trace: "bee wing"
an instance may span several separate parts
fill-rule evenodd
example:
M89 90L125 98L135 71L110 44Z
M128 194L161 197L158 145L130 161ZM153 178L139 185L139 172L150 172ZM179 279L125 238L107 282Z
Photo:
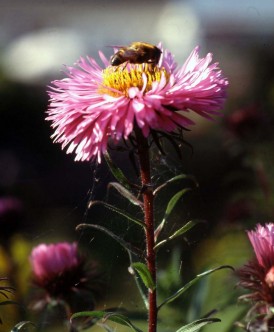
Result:
M121 49L126 48L126 46L120 45L106 45L106 47L109 47L115 49Z
M125 50L124 48L124 52L123 54L124 58L130 58L135 55L136 55L136 51L137 53L136 49L126 48Z

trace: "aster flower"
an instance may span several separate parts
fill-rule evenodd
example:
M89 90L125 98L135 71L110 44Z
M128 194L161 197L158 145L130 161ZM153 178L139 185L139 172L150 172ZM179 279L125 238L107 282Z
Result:
M251 326L260 324L264 327L266 323L269 328L274 328L274 318L273 314L274 302L274 223L269 223L263 226L258 224L254 231L249 231L248 236L254 250L256 258L245 265L237 272L240 279L239 285L251 291L251 292L240 297L241 300L249 301L254 305L248 315L248 316L252 322ZM252 326L247 330L252 331Z
M100 67L92 57L80 58L75 67L66 67L68 77L61 80L53 81L49 91L50 101L47 120L50 120L55 131L53 135L54 141L62 144L62 148L67 147L67 153L76 152L75 160L83 161L97 158L98 162L106 151L110 138L115 144L122 139L127 140L134 130L134 126L138 126L146 138L153 130L171 133L178 128L184 128L195 123L186 116L190 110L209 119L214 115L218 114L224 103L226 95L227 79L223 77L217 63L211 64L212 54L207 54L205 58L199 58L199 50L197 46L192 52L182 67L178 67L171 53L167 50L163 50L159 63L155 66L146 63L140 64L134 64L126 63L119 66L111 66L109 61L100 51L99 54L104 67Z
M32 269L32 280L34 285L45 291L44 294L34 301L33 308L40 309L52 301L59 303L66 303L71 311L75 311L94 307L94 295L98 295L102 285L102 280L100 280L100 275L98 271L98 265L94 262L87 262L84 257L80 254L76 243L68 243L67 242L54 244L41 244L31 250L30 261Z

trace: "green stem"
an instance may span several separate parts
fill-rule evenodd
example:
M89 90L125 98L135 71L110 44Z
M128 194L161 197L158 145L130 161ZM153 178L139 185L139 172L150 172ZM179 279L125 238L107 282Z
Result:
M136 126L135 131L138 150L139 161L140 167L140 172L143 191L144 215L144 220L146 227L146 257L148 270L149 270L155 285L156 285L156 258L154 236L154 213L153 206L154 200L153 189L151 185L150 160L148 140L143 136L142 132L138 126ZM148 332L157 332L157 307L156 288L153 290L149 290L148 297L149 310L148 317Z

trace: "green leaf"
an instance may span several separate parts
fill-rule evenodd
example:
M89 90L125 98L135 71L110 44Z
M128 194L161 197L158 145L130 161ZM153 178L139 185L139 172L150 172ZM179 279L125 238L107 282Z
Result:
M127 189L122 185L120 183L114 182L110 182L108 186L111 187L115 188L117 191L131 203L136 206L138 206L142 208L143 210L143 203L139 200Z
M142 332L142 330L141 330L131 323L131 321L125 316L120 314L112 313L108 313L106 318L112 321L120 324L126 326L130 327L132 329L137 332Z
M111 237L116 241L127 251L131 266L133 263L133 259L132 255L139 256L143 253L141 252L137 252L137 249L133 250L132 246L121 238L102 226L91 224L79 224L76 228L76 230L81 230L87 228L91 228L99 230L105 233ZM133 271L133 276L136 284L141 296L146 308L148 309L148 302L147 297L143 290L142 286L134 270Z
M150 272L145 264L140 262L136 262L132 264L131 263L131 267L137 271L143 282L148 289L154 290L155 288L155 284L153 280Z
M176 332L194 332L198 331L204 326L208 324L213 323L220 322L221 320L217 318L203 318L198 320L197 320L186 325L177 330Z
M133 260L131 252L128 251L129 258L130 262L130 266L128 270L130 274L134 275L133 276L137 287L142 299L147 310L149 309L149 305L146 292L147 290L148 289L144 289L143 285L138 276L138 275L135 270L131 267L133 263Z
M76 318L81 317L88 317L95 318L99 320L99 319L103 319L106 312L104 311L81 311L83 312L78 312L71 315L70 320L71 321Z
M171 302L178 298L180 296L188 289L194 284L202 278L216 271L227 268L234 270L231 266L227 265L224 265L204 272L198 275L193 279L185 285L172 295L164 300L159 306L158 309L159 310L162 306Z
M203 222L203 220L192 220L188 222L183 226L179 229L175 231L172 235L167 238L156 244L154 248L157 249L168 242L181 235L182 235L199 223Z
M198 187L198 184L194 176L190 175L182 174L180 174L168 180L161 185L155 189L153 193L155 197L158 193L158 192L164 188L169 184L173 182L175 182L179 180L188 179L194 182L195 186Z
M168 203L163 220L162 221L155 231L155 241L156 241L160 233L164 227L167 219L170 215L178 201L182 198L181 197L191 190L191 188L186 188L178 192L172 197Z
M131 189L131 186L129 181L122 171L113 161L110 156L108 152L104 152L104 157L107 163L110 170L113 175L117 180L120 183L125 187L128 189Z
M24 321L20 322L14 326L12 330L9 332L17 332L21 330L21 329L27 325L33 325L31 326L35 327L35 324L30 321Z
M93 201L89 204L89 208L93 206L94 205L98 205L100 204L112 211L122 216L128 220L129 220L139 225L140 226L145 227L145 225L142 221L135 218L126 213L122 210L110 204L106 203L102 201Z
M122 239L122 238L118 236L106 228L102 226L94 224L78 224L76 228L77 231L82 230L86 228L92 228L103 232L111 237L119 243L128 251L138 254L136 251L137 249L134 250L130 244Z
M132 323L131 322L126 316L125 316L121 314L113 312L99 311L83 311L85 312L80 312L76 313L71 316L71 320L76 318L79 317L90 317L95 318L99 320L100 319L104 322L107 320L129 327L136 332L143 332Z

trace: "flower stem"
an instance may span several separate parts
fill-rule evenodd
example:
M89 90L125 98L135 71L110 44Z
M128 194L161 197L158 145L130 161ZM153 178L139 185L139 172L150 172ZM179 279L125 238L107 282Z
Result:
M156 286L156 256L154 248L155 244L154 237L154 216L153 205L154 201L153 190L151 186L150 162L149 147L148 140L144 137L140 128L136 125L135 131L138 150L139 161L140 167L140 172L143 192L142 193L143 197L144 209L144 220L146 227L145 236L146 234L146 254L147 266L155 285ZM156 287L154 290L150 289L148 295L149 312L148 315L148 332L157 332L157 308Z

